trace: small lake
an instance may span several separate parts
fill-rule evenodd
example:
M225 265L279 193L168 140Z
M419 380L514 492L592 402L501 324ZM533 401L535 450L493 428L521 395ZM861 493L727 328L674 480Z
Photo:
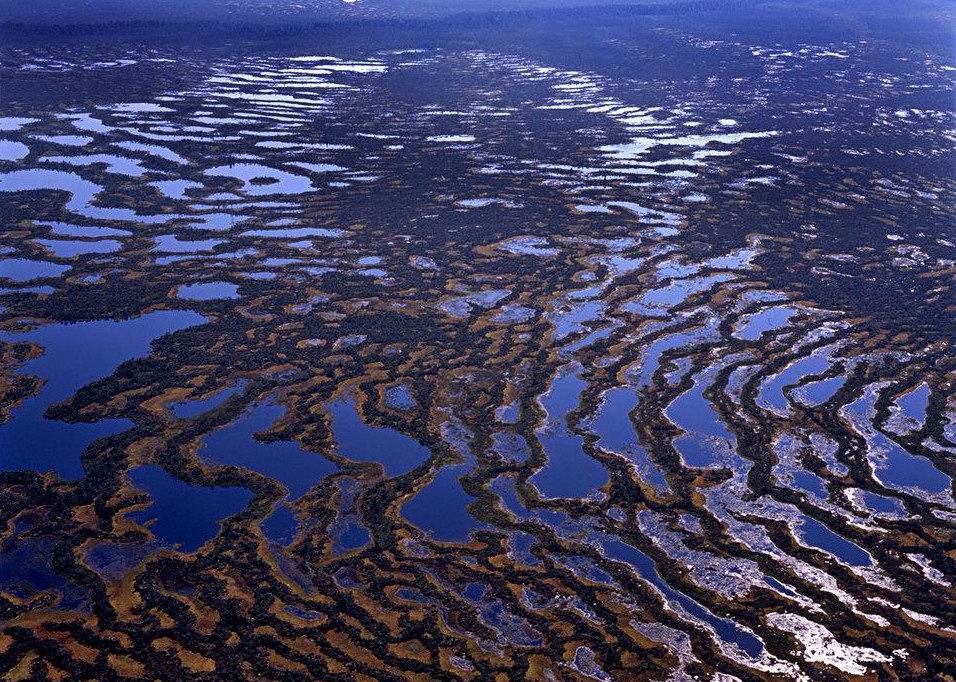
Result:
M90 423L70 423L45 419L43 415L48 406L71 397L82 386L109 375L125 360L149 355L151 342L162 335L206 322L206 318L192 311L158 311L137 318L119 321L110 320L46 325L24 333L0 333L0 340L8 342L33 342L43 347L44 354L25 363L19 372L47 379L40 393L27 399L11 411L10 419L0 427L0 469L7 471L22 469L53 470L66 480L83 476L80 455L93 441L130 428L132 423L124 419L113 419Z
M371 427L362 420L357 410L354 396L350 395L329 405L334 437L338 445L338 454L354 461L363 462L379 462L384 468L386 476L391 477L401 475L413 470L425 463L431 456L431 451L414 439L388 427Z
M177 291L177 297L188 300L195 300L200 301L222 299L235 299L239 297L237 285L226 282L205 282L180 286Z
M569 430L565 417L578 406L581 392L587 387L587 383L572 371L567 371L553 380L551 390L540 400L548 416L545 428L536 433L548 457L547 463L530 478L530 482L546 497L584 498L608 481L608 472L602 464L587 454L583 448L583 438Z
M150 532L162 543L177 547L184 552L194 552L218 534L220 521L247 508L253 496L251 491L241 487L204 487L194 486L174 478L159 466L148 465L131 469L128 474L133 485L149 493L152 502L146 509L130 513L129 517L149 527Z
M286 487L293 499L300 497L327 475L336 471L336 466L320 454L303 449L297 441L282 441L262 442L255 439L254 434L268 430L286 411L283 406L270 403L263 403L246 412L236 421L204 437L198 455L212 464L238 466L254 471L280 482Z

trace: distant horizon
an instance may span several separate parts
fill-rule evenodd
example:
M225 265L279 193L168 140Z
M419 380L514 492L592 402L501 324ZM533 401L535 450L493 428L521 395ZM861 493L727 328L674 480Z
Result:
M460 14L510 13L545 10L567 10L613 8L632 8L650 11L672 8L684 8L689 11L719 10L752 5L786 6L818 4L819 0L450 0L308 0L290 8L281 0L84 0L35 0L31 2L5 0L0 6L0 23L12 23L66 25L86 25L117 22L144 21L174 22L181 21L291 23L314 21L347 21L351 19L412 19L445 18ZM846 4L853 4L851 0L839 0Z

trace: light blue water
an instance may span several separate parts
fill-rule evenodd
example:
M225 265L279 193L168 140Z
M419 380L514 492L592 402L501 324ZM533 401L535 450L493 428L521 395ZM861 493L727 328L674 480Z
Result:
M113 240L87 241L77 241L37 239L36 243L51 251L57 258L71 258L78 255L112 253L118 251L122 246L120 242Z
M805 396L809 399L812 404L817 405L821 404L829 400L842 387L846 380L846 376L837 376L808 384L802 389Z
M872 444L886 451L885 457L877 466L877 478L886 485L901 487L916 487L931 493L941 493L950 489L951 483L949 476L937 469L930 460L923 456L910 454L895 442L881 433L876 433Z
M47 222L40 224L49 226L54 234L61 236L79 238L94 238L115 237L130 236L132 233L126 230L122 230L113 228L98 226L86 226L60 222Z
M15 258L11 259L0 260L0 279L5 278L17 282L25 282L48 277L59 277L72 266L58 264L42 261Z
M69 171L42 169L29 169L0 174L0 192L47 191L57 191L69 193L69 198L65 204L65 209L76 214L96 220L115 220L139 222L151 224L162 223L181 216L168 214L154 215L142 215L130 209L120 208L103 208L92 205L96 198L103 190L101 186L84 179Z
M787 411L788 401L784 393L784 387L797 383L806 376L819 374L824 372L830 364L830 358L826 353L802 358L793 363L781 372L764 383L760 390L758 401L763 404L769 404L781 412Z
M693 467L708 467L717 463L717 454L704 437L711 436L735 443L734 435L727 430L710 401L702 395L707 382L697 381L692 388L674 400L665 411L668 418L688 434L675 439L674 444L686 464Z
M0 139L0 161L10 162L14 162L24 158L29 154L29 147L21 142L10 140Z
M897 401L897 405L903 410L904 414L921 423L925 421L929 400L929 390L927 385L923 383L913 390L901 397Z
M745 340L757 340L763 333L782 327L798 312L792 308L778 306L764 309L749 316L746 322L739 331L738 336Z
M188 300L204 300L227 299L234 299L239 297L237 285L226 282L206 282L180 286L177 292L177 297Z

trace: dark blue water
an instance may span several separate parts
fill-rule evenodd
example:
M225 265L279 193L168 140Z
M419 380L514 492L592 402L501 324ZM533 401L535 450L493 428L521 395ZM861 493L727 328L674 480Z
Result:
M172 477L158 466L149 465L133 469L128 473L133 485L148 492L153 502L144 510L132 513L130 517L141 523L156 519L148 528L158 540L173 546L179 545L182 552L193 552L218 534L220 520L246 509L252 498L252 492L242 487L220 487L210 488L193 486Z
M54 572L51 566L53 539L48 537L13 538L5 542L0 550L3 560L3 570L0 570L0 590L24 600L32 599L40 592L50 590L55 591L59 596L57 607L64 610L78 610L85 611L89 609L90 596L87 588Z
M271 514L261 522L260 527L266 538L273 542L285 545L290 544L295 538L298 522L290 507L283 503L279 503Z
M774 578L770 576L764 576L764 581L769 585L781 593L787 596L795 599L799 597L799 594Z
M536 508L533 512L524 506L515 488L515 480L509 475L501 475L492 481L488 487L501 498L502 508L523 521L534 520L553 529L557 529L570 522L570 517L563 512L551 509Z
M340 491L338 501L339 506L337 516L330 529L333 555L338 555L364 547L371 541L371 535L362 524L357 504L357 498L361 490L361 483L355 479L347 477L340 477L338 481Z
M611 535L598 531L591 531L592 539L600 542L607 556L629 564L643 578L661 590L665 597L681 604L689 613L713 626L723 640L737 643L750 656L757 656L764 650L760 640L733 622L719 618L695 601L669 586L659 575L653 561L646 554ZM536 509L532 512L523 505L514 487L514 479L509 476L499 476L489 486L501 499L503 508L522 520L534 520L557 530L571 522L566 514L554 510ZM608 584L612 578L602 571Z
M586 382L570 372L554 378L551 390L540 400L548 416L547 429L537 434L548 458L547 464L530 478L530 482L545 496L555 498L584 498L608 481L608 473L602 464L588 455L583 448L583 438L567 429L566 415L578 406L581 392L588 386Z
M863 491L863 497L864 503L871 509L880 513L898 513L905 510L900 500L893 498L889 498L867 491Z
M659 589L667 599L677 602L690 614L711 625L723 641L737 643L749 656L756 657L762 653L763 645L760 640L735 623L718 617L697 602L669 586L660 576L653 561L641 551L617 539L606 539L603 544L606 556L628 563L643 578Z
M285 407L265 402L255 407L241 416L239 420L204 437L199 455L214 464L239 466L258 472L283 484L293 499L299 497L336 469L335 465L320 454L305 450L296 441L276 441L265 443L255 440L253 435L258 432L266 431L285 413Z
M910 454L894 441L878 432L874 437L873 444L886 451L884 465L878 468L878 478L885 484L903 487L914 487L922 489L930 493L939 493L949 490L951 485L951 478L935 467L930 460L923 456Z
M457 478L471 470L472 463L444 468L438 473L433 481L402 507L402 514L406 519L426 532L435 540L447 542L467 542L471 533L488 526L477 521L467 510L467 506L477 499L464 492Z
M158 311L134 319L119 321L106 320L71 324L51 324L23 333L0 333L0 340L11 342L34 342L44 347L44 355L26 362L21 371L47 380L39 394L28 399L11 411L10 420L0 427L0 468L4 471L27 469L42 471L52 470L67 480L83 476L80 454L93 441L129 428L133 425L125 419L114 419L91 423L69 423L44 419L43 414L49 405L69 398L81 387L95 380L110 375L124 360L149 355L152 340L168 333L205 322L206 318L192 311Z
M607 391L590 428L599 435L598 446L607 451L620 454L632 461L644 480L660 491L667 491L669 487L663 474L647 454L646 450L640 446L629 415L637 405L638 397L634 389L627 387L619 387Z
M359 523L352 521L348 521L345 525L341 533L338 538L337 549L346 552L355 550L365 546L371 541L371 536L367 529Z
M386 427L371 427L364 423L357 412L353 396L332 403L329 407L334 435L341 455L355 461L364 462L377 462L383 465L386 475L391 477L403 474L413 470L428 460L431 456L430 450L415 440L393 429Z
M760 393L760 402L768 403L781 412L787 411L788 402L783 392L785 387L797 383L805 376L819 374L826 370L830 362L829 355L821 354L803 358L793 363L781 372L763 384Z
M869 554L858 546L836 533L820 522L808 516L801 515L801 521L798 527L798 531L803 539L807 544L835 555L847 563L854 566L869 566L873 563Z
M705 437L710 436L720 438L733 443L736 439L726 428L711 403L703 395L706 385L705 381L698 381L692 388L674 400L665 411L668 418L688 434L674 440L674 445L687 465L694 467L704 467L713 466L717 460L717 452L707 441Z
M824 482L821 478L809 471L797 471L792 473L792 478L795 485L799 488L803 490L816 495L824 499L828 497Z

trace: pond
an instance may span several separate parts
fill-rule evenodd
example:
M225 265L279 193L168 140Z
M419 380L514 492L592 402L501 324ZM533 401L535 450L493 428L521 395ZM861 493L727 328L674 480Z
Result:
M125 419L112 419L89 423L69 423L45 419L44 412L50 405L68 399L76 390L93 381L109 375L125 360L149 355L151 342L162 335L205 322L206 318L192 311L158 311L136 318L118 321L107 320L46 325L24 333L0 333L0 340L7 342L30 342L43 346L44 354L25 363L19 373L37 376L47 380L40 392L13 408L9 420L0 427L0 470L32 469L39 471L53 470L63 478L72 479L84 475L79 455L94 441L131 427L132 423Z

